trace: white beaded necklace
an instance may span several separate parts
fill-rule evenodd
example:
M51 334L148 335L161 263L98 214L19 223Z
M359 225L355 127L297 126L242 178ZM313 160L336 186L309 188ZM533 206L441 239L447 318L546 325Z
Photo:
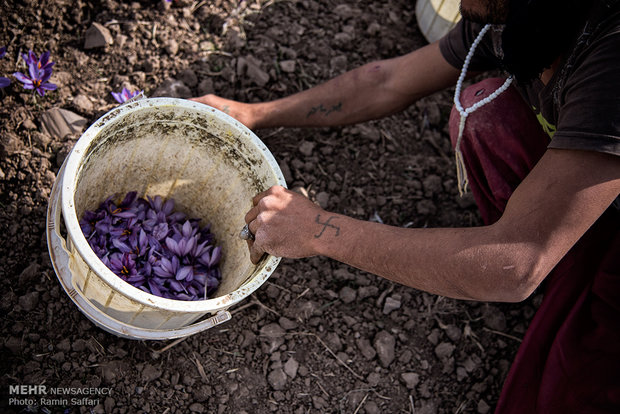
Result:
M513 76L508 77L502 86L501 86L491 94L468 108L463 108L459 100L463 83L466 76L471 59L477 47L485 34L492 25L486 24L482 29L472 44L470 49L466 57L459 77L456 86L454 98L454 104L460 115L459 127L457 140L455 148L455 158L456 162L458 190L461 196L466 192L468 181L467 175L460 147L467 116L494 99L507 89L512 82Z

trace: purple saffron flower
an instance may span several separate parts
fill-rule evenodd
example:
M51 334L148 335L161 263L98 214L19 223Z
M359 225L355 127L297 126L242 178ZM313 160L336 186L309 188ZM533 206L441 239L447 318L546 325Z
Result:
M45 70L49 69L51 73L51 69L55 62L49 61L50 51L47 51L42 54L40 58L31 50L29 50L28 54L23 54L22 57L25 62L27 66L33 65L39 69Z
M194 273L193 268L192 266L183 266L177 273L175 277L177 281L182 281L184 280L188 282L192 281L194 277Z
M157 266L153 266L153 273L158 276L164 278L170 278L176 276L177 272L179 268L179 261L177 257L173 256L170 260L164 257L160 259Z
M5 56L6 52L6 48L7 47L4 46L0 47L0 58L3 58Z
M175 254L182 257L187 255L194 247L196 243L196 239L193 237L187 238L182 238L177 241L170 237L165 238L165 244L170 251Z
M117 275L123 279L126 280L131 277L137 275L136 266L135 262L128 253L123 254L117 253L110 256L109 261L110 265L109 266L112 271Z
M16 72L13 74L19 81L23 83L23 89L32 89L40 94L40 96L44 96L46 90L51 91L57 89L57 85L49 82L48 81L52 73L51 65L46 68L38 68L36 62L29 65L29 77L20 72Z
M111 92L111 94L115 99L118 103L123 103L136 96L143 91L139 91L137 90L133 92L131 92L125 88L123 88L121 92L117 93L118 92Z

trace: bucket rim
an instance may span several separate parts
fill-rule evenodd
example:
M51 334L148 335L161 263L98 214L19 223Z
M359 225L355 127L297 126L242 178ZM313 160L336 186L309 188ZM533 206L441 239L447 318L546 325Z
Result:
M80 227L75 206L75 194L77 187L77 179L87 151L100 132L110 123L126 115L145 108L162 107L180 107L208 114L223 121L239 135L248 139L248 143L256 147L265 158L276 178L277 184L286 187L286 183L278 164L270 151L254 132L227 114L217 109L201 103L177 98L158 97L154 98L146 98L120 105L104 114L82 134L67 157L62 181L61 196L61 207L67 232L72 243L89 267L112 288L140 303L152 307L173 312L194 312L198 313L213 312L227 308L243 300L260 287L268 279L282 258L270 255L265 256L257 266L261 269L255 276L246 281L233 292L210 299L195 301L186 301L163 298L143 291L124 281L111 271L98 257L90 247Z

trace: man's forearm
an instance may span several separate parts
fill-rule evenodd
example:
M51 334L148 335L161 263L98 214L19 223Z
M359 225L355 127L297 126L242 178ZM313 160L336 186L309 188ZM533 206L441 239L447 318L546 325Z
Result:
M257 104L258 118L257 128L265 128L281 126L290 127L312 127L344 125L379 118L400 109L408 104L408 101L391 99L383 88L389 64L384 61L368 64L341 75L325 83L288 97L265 103Z
M528 254L527 246L499 244L492 227L432 229L406 229L357 220L342 215L330 214L314 218L320 229L315 235L314 245L317 253L408 286L439 295L468 300L515 301L523 299L524 294L517 285L521 275L528 273L531 260L517 260Z
M252 105L255 112L256 128L280 127L335 126L356 123L384 117L405 109L416 100L453 84L459 72L447 63L442 57L437 44L432 44L404 56L370 63L345 73L323 84L299 93L274 101Z

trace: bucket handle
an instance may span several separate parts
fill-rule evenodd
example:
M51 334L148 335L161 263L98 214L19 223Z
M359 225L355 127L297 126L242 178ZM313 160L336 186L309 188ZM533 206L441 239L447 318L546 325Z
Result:
M231 319L231 314L227 311L221 311L211 317L194 324L179 328L164 330L157 330L135 327L119 321L103 313L86 298L77 286L73 285L69 264L73 254L66 248L66 241L60 233L56 224L60 222L61 208L59 209L62 178L64 173L65 163L63 163L52 188L47 213L47 225L46 229L48 248L52 264L62 286L76 306L94 323L101 328L115 335L129 339L152 340L166 340L189 336L218 325Z

